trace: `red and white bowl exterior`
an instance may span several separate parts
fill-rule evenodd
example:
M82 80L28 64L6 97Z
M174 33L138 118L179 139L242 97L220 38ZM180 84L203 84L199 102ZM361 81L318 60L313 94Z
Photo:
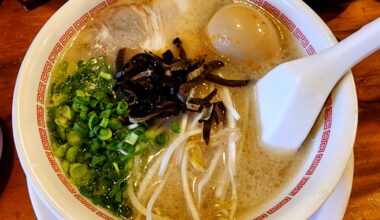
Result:
M34 40L27 53L20 69L15 88L13 104L13 124L14 138L18 155L27 178L31 181L41 199L60 219L110 219L114 218L109 212L92 204L78 192L76 188L71 185L58 164L58 160L52 154L48 138L48 132L46 127L45 100L50 74L59 54L67 43L84 24L118 0L86 0L72 1L66 3L45 25ZM251 219L307 219L315 212L332 191L344 170L352 150L356 133L358 109L355 88L352 74L347 74L336 87L327 101L322 111L324 123L318 128L318 133L304 164L286 189L266 206L261 208ZM335 44L336 40L329 29L317 15L304 3L300 0L251 0L282 22L293 34L306 55L311 55Z

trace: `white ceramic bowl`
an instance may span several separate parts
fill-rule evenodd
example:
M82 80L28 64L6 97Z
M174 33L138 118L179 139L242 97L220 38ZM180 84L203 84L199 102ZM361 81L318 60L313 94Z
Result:
M46 125L46 119L44 102L47 91L50 73L56 59L63 47L68 41L85 23L112 4L116 0L86 0L76 1L72 0L66 3L45 25L34 40L27 53L20 69L14 93L13 108L13 124L14 138L19 158L27 177L32 183L38 195L59 218L66 219L108 219L113 217L106 211L92 204L79 194L77 189L70 185L51 152ZM312 148L301 168L289 185L266 206L259 210L252 218L263 219L306 219L315 212L332 191L343 172L353 147L357 124L357 102L355 88L352 74L347 74L335 88L322 111L323 122L317 129L317 134L312 144ZM296 38L305 55L310 55L320 51L336 43L336 39L328 28L318 16L304 3L300 0L251 0L283 22Z

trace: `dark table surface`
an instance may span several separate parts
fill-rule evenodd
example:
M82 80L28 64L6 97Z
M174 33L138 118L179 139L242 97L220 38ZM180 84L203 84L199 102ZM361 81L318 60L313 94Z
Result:
M0 124L4 133L4 146L3 153L0 163L0 219L32 219L36 218L29 199L26 179L17 156L12 135L12 97L17 74L23 58L31 42L41 27L58 8L64 4L65 0L52 0L40 7L27 13L17 0L0 0L0 115ZM356 141L354 146L355 160L353 188L344 219L348 220L375 219L380 219L380 52L377 52L361 62L353 68L353 72L357 88L359 107L359 122ZM380 16L380 0L309 0L311 5L331 29L338 39L343 39L358 29L363 25Z

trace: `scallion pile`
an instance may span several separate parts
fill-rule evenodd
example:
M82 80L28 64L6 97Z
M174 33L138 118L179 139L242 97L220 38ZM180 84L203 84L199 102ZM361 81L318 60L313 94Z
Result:
M81 193L91 199L94 203L107 208L117 215L126 218L131 217L131 209L124 192L127 186L127 180L133 165L133 159L136 155L158 151L168 141L168 137L165 133L157 134L151 131L147 131L148 123L131 124L128 120L128 104L124 99L116 96L112 90L115 84L114 73L103 57L84 61L80 61L76 64L62 62L55 71L60 71L62 75L68 76L59 83L51 86L48 114L48 124L52 150L55 156L60 159L62 168L72 183L76 185ZM180 129L177 124L172 126L174 130Z

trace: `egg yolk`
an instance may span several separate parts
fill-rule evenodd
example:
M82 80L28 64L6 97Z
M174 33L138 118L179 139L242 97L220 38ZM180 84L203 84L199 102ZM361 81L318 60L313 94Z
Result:
M212 44L220 53L228 58L243 61L251 61L257 63L277 56L281 48L278 31L272 22L266 16L256 9L245 5L234 4L225 6L218 10L212 17L207 26L207 34Z

